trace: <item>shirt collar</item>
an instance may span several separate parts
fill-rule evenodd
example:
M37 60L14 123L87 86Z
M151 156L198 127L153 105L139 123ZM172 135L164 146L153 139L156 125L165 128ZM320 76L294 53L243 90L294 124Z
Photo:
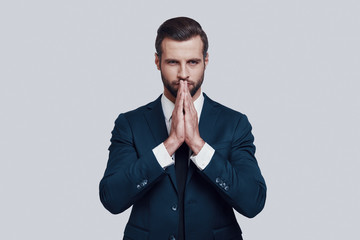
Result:
M168 99L163 93L161 99L162 108L164 115L166 121L170 121L172 115L173 109L174 111L175 104ZM199 96L194 102L194 106L197 112L198 118L199 121L200 117L204 101L204 98L202 90Z

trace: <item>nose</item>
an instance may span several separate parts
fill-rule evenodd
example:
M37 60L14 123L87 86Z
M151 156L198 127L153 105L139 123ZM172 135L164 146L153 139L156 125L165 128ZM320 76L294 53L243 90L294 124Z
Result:
M184 65L180 65L178 71L178 75L177 77L182 80L187 80L189 78L189 74L185 64Z

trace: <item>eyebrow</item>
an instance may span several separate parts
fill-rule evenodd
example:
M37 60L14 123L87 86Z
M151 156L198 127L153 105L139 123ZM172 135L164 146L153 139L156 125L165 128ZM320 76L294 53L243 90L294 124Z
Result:
M193 58L188 60L189 61L199 61L199 62L203 59L197 58Z
M171 58L166 58L168 59L164 59L164 61L169 62L170 61L174 61L178 62L179 60ZM186 60L187 61L201 61L201 59L199 58L193 58Z
M172 61L178 61L178 60L171 58L168 58L166 59L163 60L167 62Z

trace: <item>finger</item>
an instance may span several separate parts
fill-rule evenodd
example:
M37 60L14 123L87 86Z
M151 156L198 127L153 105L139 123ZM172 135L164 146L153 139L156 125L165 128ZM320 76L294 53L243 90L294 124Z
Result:
M178 114L181 115L179 114L183 115L184 105L184 100L185 96L183 92L178 92L178 96L179 100L178 104L177 109Z
M191 115L192 118L197 119L198 117L197 112L192 98L189 94L189 104L188 104L189 106L186 111L190 114L188 115Z
M188 86L187 81L183 81L183 92L185 95L188 91Z
M188 81L184 81L184 92L191 94L190 93L188 83Z
M188 103L187 88L187 82L185 81L183 81L183 87L184 85L183 89L184 101L184 109L186 109L187 101Z
M183 102L181 102L181 98L183 90L183 86L182 82L184 81L180 80L179 83L178 91L177 92L177 96L175 102L175 106L174 110L177 111L179 110L177 109L181 106L182 109L183 107Z
M193 102L193 99L190 93L190 91L187 85L186 90L186 94L185 92L186 96L187 106L187 110L190 111L195 110Z
M179 92L182 97L182 106L184 110L184 106L186 99L186 94L185 90L186 86L186 82L182 80L180 80L180 85Z
M179 86L178 93L184 92L184 81L182 80L179 81Z
M192 96L191 97L190 92L188 95L190 100L190 104L189 105L190 109L193 113L195 110L196 112L195 107Z
M179 84L179 88L178 89L176 98L175 103L175 107L176 107L180 100L181 86L180 82Z
M190 107L191 101L192 103L191 97L188 91L187 91L183 94L185 95L184 100L184 107L186 112L189 112L190 111Z

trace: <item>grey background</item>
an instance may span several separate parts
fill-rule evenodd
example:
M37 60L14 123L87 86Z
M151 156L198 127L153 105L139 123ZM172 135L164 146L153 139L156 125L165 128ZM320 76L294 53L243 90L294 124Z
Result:
M236 214L246 239L317 239L357 239L360 209L359 173L360 99L359 95L360 65L360 3L354 0L250 1L84 1L77 0L47 1L27 1L9 0L0 2L0 102L1 116L0 133L1 239L121 239L130 210L114 217L103 208L98 197L98 185L106 165L110 135L115 119L119 113L133 109L155 99L162 91L160 76L154 65L154 42L158 26L167 18L184 15L194 18L200 22L208 35L210 43L210 61L207 69L203 90L212 98L247 115L252 123L259 163L268 185L268 197L264 211L252 220Z

